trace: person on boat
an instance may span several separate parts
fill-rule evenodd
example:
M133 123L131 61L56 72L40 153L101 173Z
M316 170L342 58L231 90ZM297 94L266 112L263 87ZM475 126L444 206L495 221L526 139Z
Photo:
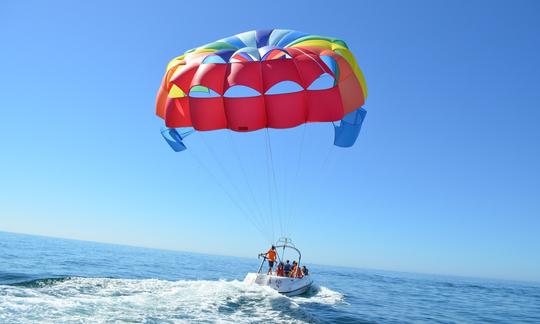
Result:
M279 262L278 267L277 265L276 275L281 277L285 276L284 271L284 266L283 262Z
M307 267L304 265L302 267L302 274L305 276L309 275L309 271Z
M296 261L293 261L292 268L290 271L289 276L290 278L294 278L297 277L298 267L298 265Z
M294 271L291 277L296 278L300 278L304 277L304 272L303 274L302 269L298 263L299 262L294 261L293 265L294 267Z
M284 266L284 275L287 277L289 277L289 274L291 270L291 265L289 260L286 260L286 264Z
M270 275L272 274L273 267L276 260L276 256L277 256L274 245L272 245L268 252L259 254L259 256L264 256L268 261L269 268L267 274Z

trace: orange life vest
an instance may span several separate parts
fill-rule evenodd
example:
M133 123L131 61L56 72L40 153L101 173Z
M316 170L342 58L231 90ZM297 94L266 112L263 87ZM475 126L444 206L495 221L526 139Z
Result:
M289 277L294 278L296 275L297 267L298 266L294 265L289 273Z
M276 259L276 252L274 250L270 249L267 253L267 259L270 261L275 261Z

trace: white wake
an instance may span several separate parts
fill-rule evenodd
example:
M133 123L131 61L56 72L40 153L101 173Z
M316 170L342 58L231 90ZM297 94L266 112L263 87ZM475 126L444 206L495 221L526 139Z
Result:
M306 297L287 298L266 287L245 284L239 281L170 281L150 279L140 280L95 278L71 278L51 284L34 287L0 286L0 323L48 322L126 322L213 323L247 323L268 321L276 323L306 323L315 322L314 318L300 306L304 303L322 303L329 304L342 302L342 295L324 287L317 288Z

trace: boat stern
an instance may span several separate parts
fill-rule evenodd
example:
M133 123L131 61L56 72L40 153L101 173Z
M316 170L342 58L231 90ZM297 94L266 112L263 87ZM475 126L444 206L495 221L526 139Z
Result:
M308 276L301 278L296 278L282 277L271 275L256 273L248 273L244 279L244 283L251 284L257 284L263 286L267 286L286 296L294 296L302 294L309 290L312 284L313 284L313 280Z

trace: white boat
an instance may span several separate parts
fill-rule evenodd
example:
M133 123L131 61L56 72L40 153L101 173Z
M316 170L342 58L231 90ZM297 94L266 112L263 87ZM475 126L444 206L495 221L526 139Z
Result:
M313 284L313 280L310 275L305 275L299 278L297 277L291 278L293 277L276 276L275 271L271 274L267 274L261 272L265 263L266 258L264 258L259 268L258 272L248 273L243 282L250 284L257 284L263 286L267 286L286 296L295 296L300 295L308 291ZM301 268L301 253L292 243L289 239L280 239L276 245L275 244L278 260L278 262L284 260L286 250L289 249L298 252L298 268ZM281 248L281 255L279 251Z
M304 293L309 290L313 283L313 281L309 275L301 278L294 278L282 277L273 275L269 275L260 273L248 273L244 280L245 283L254 284L258 284L262 286L266 286L270 287L278 292L287 296L293 296L300 295Z

